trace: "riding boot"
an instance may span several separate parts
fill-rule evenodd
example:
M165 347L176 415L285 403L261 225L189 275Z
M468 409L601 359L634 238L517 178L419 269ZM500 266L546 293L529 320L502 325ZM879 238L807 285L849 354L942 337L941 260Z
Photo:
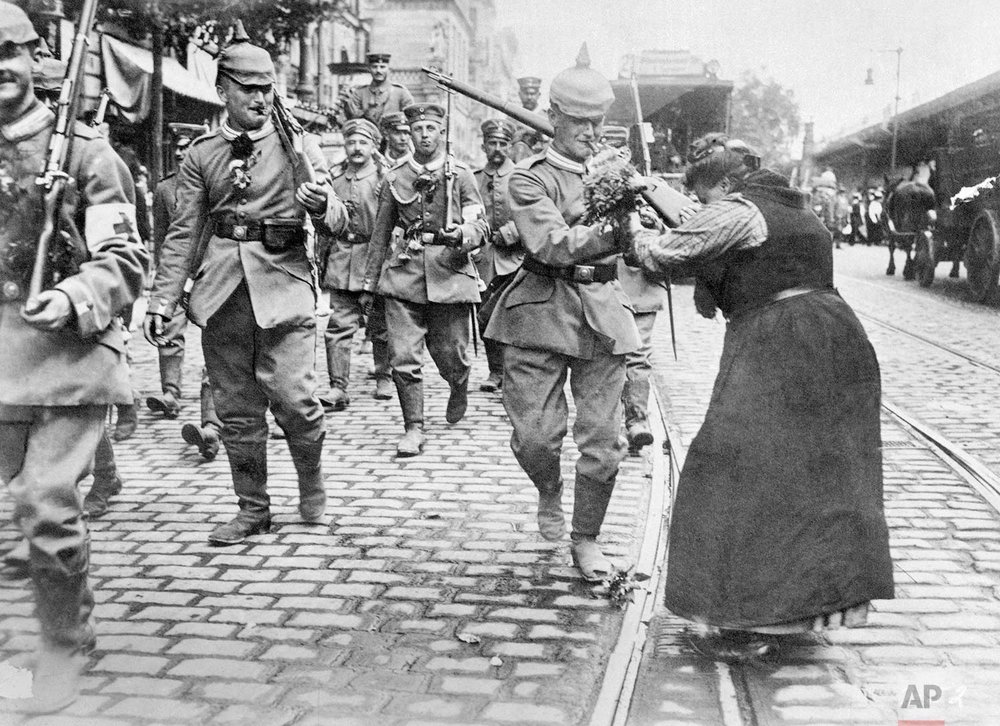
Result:
M330 392L325 396L319 397L325 409L333 411L342 411L349 405L350 401L347 391L350 372L351 348L346 346L327 346L326 353L330 385Z
M391 387L391 372L389 362L388 342L375 338L372 342L372 347L376 384L375 398L381 400L388 400L392 398Z
M222 425L216 413L214 403L214 397L210 380L207 375L207 371L203 371L202 380L200 390L201 420L201 424L203 428L211 424L217 431L221 430Z
M648 424L647 412L650 389L650 384L648 378L639 378L635 379L627 379L624 386L622 397L625 413L626 435L630 451L637 451L653 442L653 437Z
M420 381L412 381L402 382L399 378L395 377L398 395L403 415L405 433L397 445L397 457L409 457L418 455L423 449L425 442L423 431L423 387Z
M459 422L465 415L467 409L468 389L469 371L467 368L461 377L458 381L449 381L450 387L450 393L446 408L446 419L447 423L452 424Z
M138 422L137 412L140 399L136 396L130 404L117 404L117 415L115 427L112 436L113 440L120 441L130 438L135 432Z
M233 520L215 528L208 538L210 542L221 545L237 544L250 535L269 531L271 521L269 505L270 501L266 486L267 482L267 456L265 442L249 443L226 441L226 449L233 479L234 491L238 500L239 512Z
M63 568L51 568L51 561L39 557L37 551L32 548L31 559L32 582L35 593L36 614L41 627L41 637L33 671L32 698L24 702L24 710L33 713L50 713L61 710L77 698L86 655L93 651L96 643L95 626L93 619L94 598L88 582L89 546L89 540L81 548L62 561Z
M297 473L299 492L299 511L302 519L307 522L318 522L325 512L326 496L322 471L322 451L326 433L324 431L316 442L288 439L290 454Z
M494 392L502 388L503 355L503 345L492 340L484 340L484 348L486 355L488 366L488 377L482 384L481 382L479 389L485 392Z
M101 516L108 511L111 498L121 492L123 482L118 473L113 449L106 433L100 439L96 452L93 473L93 482L83 501L83 507L89 519L93 520Z
M181 397L181 390L183 355L183 348L180 352L173 350L165 351L161 349L159 353L159 363L162 394L147 397L146 403L149 410L163 414L167 419L174 419L179 415L180 407L178 401Z

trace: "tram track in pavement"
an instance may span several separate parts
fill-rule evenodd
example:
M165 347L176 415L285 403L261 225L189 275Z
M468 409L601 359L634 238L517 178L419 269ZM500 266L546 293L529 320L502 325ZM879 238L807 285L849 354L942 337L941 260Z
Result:
M636 570L650 574L650 579L626 609L621 630L608 662L604 680L589 722L590 726L627 726L644 649L663 650L676 650L678 643L683 643L686 626L673 618L653 624L657 600L662 590L666 572L667 526L678 479L686 454L679 427L672 423L654 395L651 399L650 418L653 427L652 488ZM710 692L715 722L723 726L766 726L775 722L772 713L775 685L768 677L770 668L751 663L706 663L702 669L707 678L703 690ZM882 441L885 447L910 446L929 450L981 495L996 511L1000 512L1000 478L982 462L914 415L890 401L883 399L881 409L910 437L910 441ZM1000 369L886 322L888 327L960 356L999 374ZM884 322L859 312L859 316L880 324Z

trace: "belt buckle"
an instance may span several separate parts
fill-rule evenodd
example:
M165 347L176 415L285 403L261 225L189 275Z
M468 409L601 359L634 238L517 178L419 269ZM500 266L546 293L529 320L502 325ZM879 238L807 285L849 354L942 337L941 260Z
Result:
M573 269L573 281L588 283L594 281L595 267L591 265L575 265Z
M356 240L357 236L354 232L349 232L346 237L346 241L350 244L353 244Z
M16 282L10 281L5 281L2 286L2 296L6 301L11 302L17 300L20 296L21 292L20 287Z
M236 240L246 240L248 229L247 225L233 225L233 238Z

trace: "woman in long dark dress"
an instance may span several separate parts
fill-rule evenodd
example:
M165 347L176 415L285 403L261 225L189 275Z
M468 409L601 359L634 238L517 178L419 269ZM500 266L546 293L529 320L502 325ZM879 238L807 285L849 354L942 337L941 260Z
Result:
M635 256L648 270L696 275L702 314L707 295L729 321L722 356L706 419L690 447L680 479L670 529L665 603L674 613L708 627L696 647L722 659L760 651L759 634L783 634L839 625L863 625L870 600L893 597L893 580L883 502L880 426L880 373L874 351L854 313L833 288L830 234L808 207L808 199L774 171L756 170L755 156L716 137L695 145L686 183L706 206L678 228L661 233L636 230Z

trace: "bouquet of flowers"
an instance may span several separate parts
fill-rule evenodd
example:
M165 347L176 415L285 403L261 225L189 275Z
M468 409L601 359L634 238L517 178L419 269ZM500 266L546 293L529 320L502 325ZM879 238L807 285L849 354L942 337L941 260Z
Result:
M588 164L588 169L583 179L584 189L584 198L587 209L587 213L584 219L585 224L605 223L609 225L616 240L620 241L624 250L630 237L629 215L637 209L637 194L630 184L630 179L637 174L635 167L615 149L606 149L597 153Z

